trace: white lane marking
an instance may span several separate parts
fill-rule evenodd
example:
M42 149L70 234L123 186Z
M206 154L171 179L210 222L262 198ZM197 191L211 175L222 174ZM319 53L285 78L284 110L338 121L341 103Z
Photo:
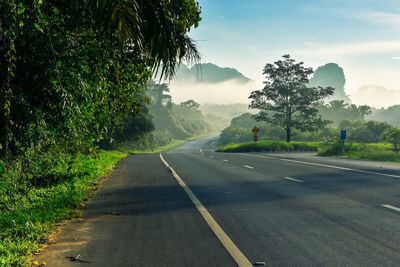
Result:
M293 181L300 183L303 183L304 181L297 179L289 177L282 177L285 179Z
M400 212L400 208L387 204L385 204L381 206L383 206L383 207L394 210Z
M230 238L219 225L212 216L182 179L168 163L163 157L160 153L160 158L162 161L171 172L173 176L174 176L178 183L184 190L198 210L211 229L223 245L228 252L239 266L244 266L248 267L253 266L249 260L233 242Z
M200 153L203 153L203 151L201 147L200 149Z
M355 172L362 173L377 175L394 178L400 179L400 175L395 175L382 173L362 170L349 168L331 165L309 162L294 160L282 158L273 157L257 155L240 153L240 155L250 156L263 158L270 159L280 160L288 162L303 164L329 168L338 169L342 170Z
M211 159L215 158L213 156L209 156L210 160Z
M243 165L244 167L250 169L254 169L254 167L247 165Z
M221 161L228 162L228 160L226 159L224 159Z

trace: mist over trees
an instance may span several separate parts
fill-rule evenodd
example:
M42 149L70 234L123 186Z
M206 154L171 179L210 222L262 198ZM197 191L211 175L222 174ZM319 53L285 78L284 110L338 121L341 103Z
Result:
M384 122L386 122L390 124L395 126L400 127L400 105L396 105L386 108L376 109L372 109L372 113L368 118L368 119L373 120Z
M364 105L358 106L353 104L349 104L342 100L334 100L327 104L321 103L321 105L318 109L322 117L333 122L337 126L341 121L346 120L354 121L355 120L363 120L373 112L370 106Z
M320 127L306 131L297 127L291 128L291 140L298 141L333 141L338 140L340 130L345 129L347 133L347 138L350 142L373 143L395 141L389 138L390 133L394 133L393 126L400 126L400 105L379 109L374 109L367 105L359 105L351 104L344 92L345 79L343 69L336 64L330 63L318 68L309 82L307 86L330 86L335 87L335 95L326 97L334 100L327 102L322 98L313 102L312 107L323 123ZM297 106L288 99L301 103L301 98L292 97L286 88L292 85L288 82L284 83L285 79L277 79L284 73L292 78L302 72L295 70L285 72L282 70L289 70L294 61L290 61L285 64L279 60L280 68L270 64L265 67L264 74L270 75L263 90L253 92L250 98L252 102L250 106L262 111L254 116L247 112L237 116L231 122L229 126L222 130L220 137L220 143L225 144L252 141L253 137L250 130L255 126L260 129L259 137L264 140L288 140L286 129L287 118L290 113L289 106L293 108Z

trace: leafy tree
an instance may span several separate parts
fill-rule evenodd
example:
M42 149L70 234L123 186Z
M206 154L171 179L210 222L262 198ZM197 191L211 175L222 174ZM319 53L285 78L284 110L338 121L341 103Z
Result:
M400 128L398 128L394 127L394 128L389 129L385 132L384 136L386 141L392 143L395 149L395 151L397 155L397 157L399 156L400 140Z
M369 142L379 142L383 140L384 134L388 129L392 128L392 126L387 123L383 122L372 121L368 121L367 123L366 121L366 128L371 132L372 138Z
M371 107L370 107L366 105L357 106L353 104L349 106L349 117L354 120L364 120L366 116L372 114Z
M334 88L328 87L324 88L320 87L309 87L309 77L314 71L310 68L303 67L303 62L296 63L289 55L284 55L282 60L277 61L273 64L267 64L264 69L263 74L266 75L265 86L262 90L253 91L250 96L251 102L250 107L261 110L255 117L258 120L263 120L272 124L277 125L285 129L286 133L286 141L290 143L293 129L297 129L301 131L315 131L321 128L329 122L322 120L318 113L316 105L319 101L334 93Z

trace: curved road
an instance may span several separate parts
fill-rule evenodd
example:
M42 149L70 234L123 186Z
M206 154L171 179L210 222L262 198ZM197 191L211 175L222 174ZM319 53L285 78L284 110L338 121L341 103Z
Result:
M82 219L63 226L55 244L50 246L38 259L47 261L49 266L71 266L77 263L88 263L92 266L237 266L237 262L201 214L207 213L226 236L249 262L269 266L400 266L400 165L341 159L320 158L304 152L286 153L214 153L215 138L206 138L185 144L162 155L173 171L167 168L158 155L132 156L122 161L97 194L88 204ZM178 176L193 195L192 200L174 176ZM193 196L203 205L204 210L200 214L193 202Z

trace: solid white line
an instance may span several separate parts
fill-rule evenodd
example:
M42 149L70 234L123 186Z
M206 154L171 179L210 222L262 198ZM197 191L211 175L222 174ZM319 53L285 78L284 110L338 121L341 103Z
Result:
M249 267L254 265L250 262L247 258L233 242L229 237L219 225L212 216L182 179L168 163L163 157L160 153L160 158L162 161L171 172L179 184L184 190L196 207L199 212L205 220L211 229L223 245L228 252L239 266L244 266Z
M228 160L227 159L223 159L224 162L228 162Z
M338 169L342 170L355 172L362 173L377 175L394 178L400 179L400 176L396 175L382 173L369 171L362 170L349 168L331 165L309 162L294 160L282 158L265 156L259 155L248 154L240 153L240 155L250 156L263 158L270 159L280 160L288 162L303 164L329 168Z
M244 167L250 169L254 169L254 167L247 165L243 165Z
M285 179L293 181L300 183L303 183L304 181L289 177L282 177Z
M382 205L383 207L394 210L400 212L400 208L390 205L386 204Z

